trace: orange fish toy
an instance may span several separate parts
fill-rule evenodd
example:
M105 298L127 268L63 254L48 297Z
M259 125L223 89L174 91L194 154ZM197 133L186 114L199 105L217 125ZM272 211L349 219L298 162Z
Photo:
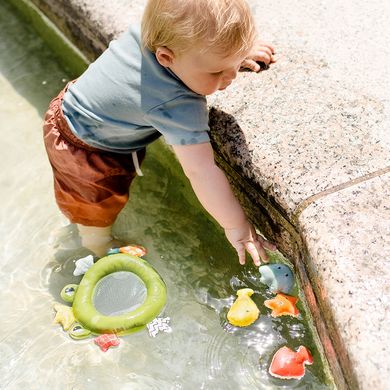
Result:
M269 368L269 372L272 376L283 379L301 379L305 374L305 366L306 364L310 365L314 362L312 356L307 348L301 345L296 352L285 346L277 351L273 357L271 364Z
M284 315L288 315L292 316L297 317L299 313L298 309L296 307L296 303L298 300L298 298L280 293L272 299L264 301L264 305L268 308L272 309L271 317L278 317Z
M107 255L115 254L120 253L126 253L137 257L141 257L145 255L146 255L147 251L146 250L143 246L132 244L134 245L130 245L118 248L113 248L108 251Z

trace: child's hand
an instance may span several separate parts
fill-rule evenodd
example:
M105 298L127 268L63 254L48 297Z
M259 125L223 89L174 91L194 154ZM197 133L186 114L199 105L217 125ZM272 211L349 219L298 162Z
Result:
M255 72L259 72L261 69L261 65L257 62L263 62L267 67L272 63L276 61L274 57L275 51L272 45L260 41L256 41L251 51L244 61L241 64L241 68L247 68Z
M264 239L264 238L257 234L253 226L246 221L244 224L236 228L229 229L225 229L225 234L227 238L232 245L236 250L239 257L239 261L241 265L245 264L245 252L248 251L252 258L255 265L260 267L260 257L263 262L268 262L268 257L266 253L265 248L271 250L276 250L276 246L272 243Z

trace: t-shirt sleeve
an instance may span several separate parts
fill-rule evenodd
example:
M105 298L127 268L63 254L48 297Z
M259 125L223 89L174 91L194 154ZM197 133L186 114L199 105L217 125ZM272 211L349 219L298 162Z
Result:
M205 98L201 96L181 95L174 99L157 106L149 110L145 116L145 120L158 131L162 134L168 144L173 145L187 145L204 143L209 141L209 137L208 132L209 128L208 123L208 112Z

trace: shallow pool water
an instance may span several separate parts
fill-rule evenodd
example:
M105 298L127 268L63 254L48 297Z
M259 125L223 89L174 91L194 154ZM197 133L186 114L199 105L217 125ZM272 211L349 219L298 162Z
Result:
M24 22L18 19L9 6L1 2L0 7L0 72L1 170L0 174L1 234L2 252L0 274L1 301L0 366L1 388L78 389L270 389L284 388L305 389L330 389L302 304L297 305L302 313L298 319L288 317L272 318L262 302L273 295L258 282L259 274L253 265L241 267L221 231L199 206L176 162L172 163L172 156L159 141L151 146L142 168L145 176L136 179L131 190L131 200L121 214L115 226L115 233L122 241L144 245L148 250L147 259L158 271L167 284L168 300L164 315L171 318L172 333L159 333L156 338L150 337L146 330L122 338L120 346L105 353L101 352L91 339L75 342L59 326L53 324L53 302L61 302L59 293L67 283L79 283L80 277L73 277L74 261L87 253L80 245L74 226L68 224L58 211L53 198L51 171L43 149L41 134L42 118L49 101L64 85L68 78L45 45ZM294 348L305 344L311 351L315 360L303 379L284 381L270 377L267 370L273 353L284 344ZM227 324L226 315L237 289L250 286L256 293L253 297L260 309L261 315L257 322L248 328L239 329ZM277 261L279 254L273 254L273 261Z

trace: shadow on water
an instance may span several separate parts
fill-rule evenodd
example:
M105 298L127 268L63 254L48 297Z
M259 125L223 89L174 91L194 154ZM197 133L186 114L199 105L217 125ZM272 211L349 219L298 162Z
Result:
M63 71L58 62L54 59L53 54L47 47L43 40L38 37L32 28L25 21L15 14L14 9L6 3L2 2L0 16L0 34L2 38L0 41L0 68L3 75L18 93L30 102L37 110L42 118L46 111L51 98L54 97L65 84L69 77L67 73ZM23 24L23 28L19 27Z
M102 358L94 351L90 361L90 344L74 342L67 338L61 339L62 345L46 345L51 360L57 362L45 368L44 377L63 378L50 375L57 368L64 370L71 379L64 379L63 388L73 381L90 388L92 379L104 389L129 385L134 389L151 388L186 388L221 389L274 388L323 389L327 388L318 353L309 328L303 306L298 304L301 315L297 318L272 318L262 303L273 295L260 283L258 271L249 259L244 267L239 266L236 254L227 242L222 231L200 206L173 155L161 142L157 141L149 147L142 169L145 176L136 178L131 189L129 202L119 216L114 228L115 235L123 242L141 244L149 250L145 257L159 272L167 285L168 302L164 315L171 316L173 332L152 340L145 331L124 338L123 346ZM0 67L4 76L23 99L27 99L37 110L42 118L50 100L61 89L68 77L53 59L50 52L28 27L21 24L7 5L0 4L0 51L10 55L0 57ZM53 243L46 243L55 247L54 257L47 260L41 275L46 275L46 282L39 281L55 300L60 302L59 292L68 283L79 283L80 277L73 277L74 260L89 253L80 246L76 229L70 225L58 229ZM311 348L316 363L308 369L305 377L299 381L282 381L268 376L267 369L273 352L284 344L295 348L301 344ZM236 328L227 323L226 315L238 288L249 287L255 291L253 298L261 312L259 320L249 328ZM60 327L53 329L49 325L41 330L42 334L61 334ZM283 260L280 254L272 253L270 261L277 262ZM26 347L22 353L25 360L30 350ZM11 383L19 384L14 377ZM18 368L12 367L10 375Z

